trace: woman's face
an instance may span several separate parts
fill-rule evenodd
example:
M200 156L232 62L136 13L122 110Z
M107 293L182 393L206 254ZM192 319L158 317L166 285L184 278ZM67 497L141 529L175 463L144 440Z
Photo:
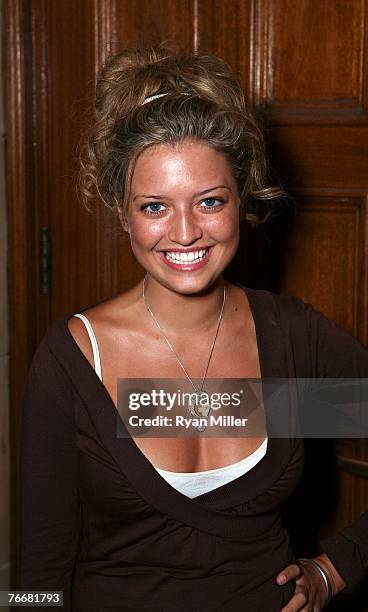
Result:
M137 159L132 177L131 194L127 216L132 249L139 263L159 284L182 294L196 293L207 289L218 279L235 254L239 240L239 196L236 183L229 164L224 156L204 143L186 141L175 145L159 145L148 148Z

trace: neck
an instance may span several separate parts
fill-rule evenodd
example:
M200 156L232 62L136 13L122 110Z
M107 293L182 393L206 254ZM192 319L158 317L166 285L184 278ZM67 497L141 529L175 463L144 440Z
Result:
M151 277L147 275L145 283L145 296L148 304L158 321L171 336L179 335L181 336L185 333L197 334L206 332L213 329L217 322L223 304L224 288L225 282L221 276L208 290L200 293L187 295L178 293L161 285Z

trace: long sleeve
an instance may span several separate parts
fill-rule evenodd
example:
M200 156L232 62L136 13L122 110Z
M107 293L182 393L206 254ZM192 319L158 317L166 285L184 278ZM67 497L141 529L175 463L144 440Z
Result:
M318 377L343 378L368 378L368 349L352 336L308 305L305 305L307 316L309 332L308 336L311 360L314 369L312 376ZM335 536L324 539L320 543L322 551L326 553L343 578L349 589L353 591L368 575L368 512L366 511L353 525Z
M71 611L71 583L79 542L80 520L80 509L77 480L77 450L76 446L72 387L63 369L49 348L44 337L36 352L31 365L26 386L22 410L21 441L21 467L20 482L21 504L21 535L20 590L62 590L64 594L64 603L63 610ZM56 610L50 607L45 609Z
M323 314L314 309L308 304L304 304L307 320L307 328L310 356L310 361L312 365L312 372L311 376L315 377L338 378L368 378L368 348L334 322L325 317Z

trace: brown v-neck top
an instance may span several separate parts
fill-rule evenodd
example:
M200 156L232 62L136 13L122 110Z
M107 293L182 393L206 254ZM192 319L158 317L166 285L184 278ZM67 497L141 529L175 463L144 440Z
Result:
M19 588L26 590L63 590L65 610L76 612L113 612L134 610L204 612L221 610L278 612L292 596L294 583L280 586L275 583L276 574L294 560L289 537L282 524L281 505L297 486L303 469L303 441L270 437L266 455L252 470L223 486L191 499L178 492L161 477L131 438L118 438L116 434L118 413L106 389L70 334L67 323L73 312L50 325L34 356L25 391L22 415L21 485L21 559ZM368 377L368 350L354 338L297 298L279 296L270 292L243 288L248 298L255 324L262 378L271 377ZM353 527L320 544L352 589L368 574L368 512Z

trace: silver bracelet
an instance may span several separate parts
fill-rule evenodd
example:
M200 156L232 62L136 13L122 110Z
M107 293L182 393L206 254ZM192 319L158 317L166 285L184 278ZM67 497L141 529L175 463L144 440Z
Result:
M327 597L324 606L328 604L332 598L333 594L333 591L330 577L326 571L315 559L309 558L300 558L295 562L302 561L312 564L319 572L322 577L326 587L326 593Z

